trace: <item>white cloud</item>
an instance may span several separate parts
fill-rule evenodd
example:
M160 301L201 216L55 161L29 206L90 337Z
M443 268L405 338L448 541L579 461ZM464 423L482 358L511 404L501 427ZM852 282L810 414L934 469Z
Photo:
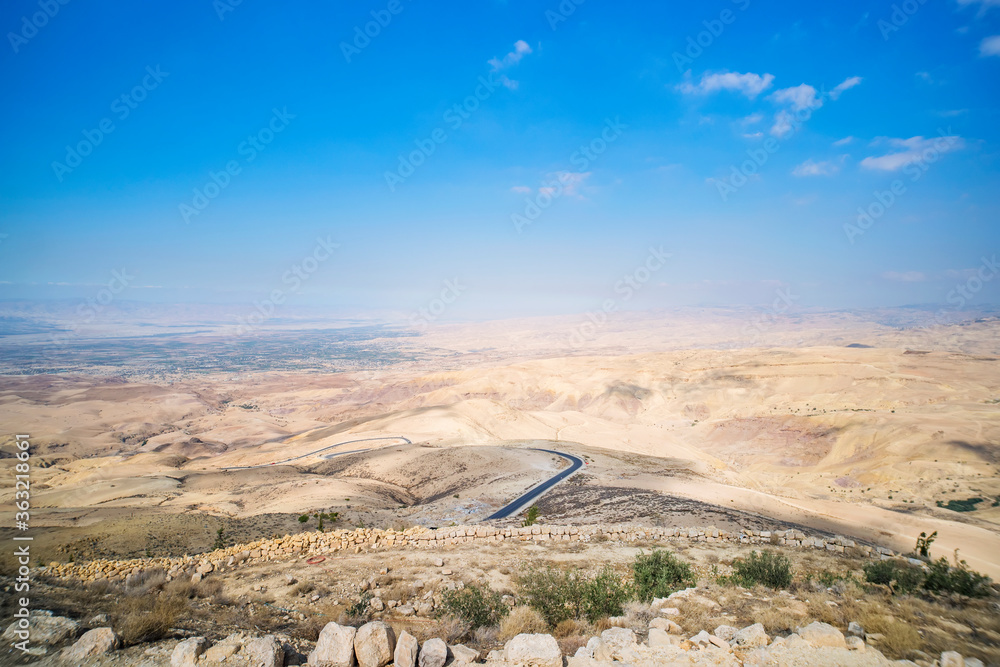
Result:
M861 77L853 76L846 79L835 87L831 92L820 95L814 87L804 83L797 86L781 89L771 94L768 98L776 104L788 107L776 113L774 123L770 131L772 135L781 138L791 133L795 126L795 113L805 111L811 112L820 108L824 105L826 98L837 100L843 92L858 85L862 81Z
M933 161L939 154L963 148L966 144L960 136L944 136L933 138L925 138L921 136L916 136L908 139L890 139L886 140L889 145L898 150L879 156L870 156L861 161L862 168L887 171L895 171L909 164L926 159ZM873 143L881 143L880 140Z
M838 164L831 161L824 161L816 162L811 159L807 159L806 161L800 164L793 169L792 174L799 177L810 176L823 176L832 175L838 172L840 168Z
M582 197L579 193L579 189L592 174L592 172L576 172L560 171L549 175L555 180L562 184L562 195ZM555 195L558 190L557 185L539 187L538 192L544 194Z
M980 8L977 17L981 17L991 7L1000 7L1000 0L958 0L958 4L962 6L967 6L979 4Z
M512 66L518 64L525 55L533 53L531 47L523 40L517 40L514 45L514 49L501 59L495 58L489 60L488 62L492 67L493 71L498 71Z
M532 190L527 186L514 186L510 188L511 192L519 194L530 194Z
M832 143L833 146L843 146L851 143L856 139L852 136L848 136Z
M759 113L753 113L741 119L740 123L741 122L744 126L759 123L763 118L763 114Z
M782 110L775 115L775 119L770 132L774 136L779 137L783 137L789 134L793 131L794 127L793 123L794 117L790 112Z
M682 92L689 94L707 94L723 90L727 90L741 93L752 99L771 86L775 76L766 73L762 76L755 73L724 72L712 74L704 74L698 84L692 84L689 80L676 87Z
M829 92L830 99L836 101L843 92L858 85L862 82L862 78L857 76L853 76L846 79Z
M794 111L806 109L817 108L822 104L817 95L817 91L813 86L806 84L801 84L798 86L782 89L772 93L768 98L777 104L788 105Z
M763 133L758 131L753 133L745 133L741 136L748 139L759 139L763 137Z
M983 39L980 45L980 55L984 57L993 56L1000 56L1000 35L996 35Z
M898 272L890 271L886 271L881 275L884 279L896 282L922 282L926 280L926 276L923 272L916 271Z

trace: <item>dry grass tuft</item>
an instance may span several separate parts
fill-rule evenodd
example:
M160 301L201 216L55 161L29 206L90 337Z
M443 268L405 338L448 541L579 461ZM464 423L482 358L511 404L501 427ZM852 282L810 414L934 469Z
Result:
M512 609L499 625L499 639L506 642L519 634L528 633L543 633L549 631L548 624L538 611L526 606L519 606Z
M186 599L162 594L155 597L127 597L121 601L113 626L125 645L131 645L158 640L165 637L178 618L187 608Z

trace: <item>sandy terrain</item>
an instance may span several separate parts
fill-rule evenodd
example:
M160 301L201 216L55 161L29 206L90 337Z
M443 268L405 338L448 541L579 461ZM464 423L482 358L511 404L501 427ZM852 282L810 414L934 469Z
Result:
M267 517L271 529L304 512L337 511L341 521L438 525L481 519L566 465L561 459L531 450L540 446L585 456L589 464L540 504L564 522L589 520L598 510L610 518L693 525L692 512L739 524L765 516L908 549L921 531L938 530L938 553L955 550L974 567L1000 578L1000 475L1000 323L996 319L910 331L845 315L766 331L782 347L736 348L745 315L714 317L700 329L690 313L665 327L665 317L617 322L597 332L586 353L566 347L566 320L441 327L404 343L426 356L384 368L342 373L271 371L238 376L208 373L161 380L70 375L3 376L0 380L0 420L6 433L30 433L34 445L33 496L35 526L77 527L50 544L85 551L78 531L113 519L120 530L149 516L190 516L237 533L253 517ZM197 549L198 543L161 537L154 543L135 542L130 549ZM938 505L974 497L984 498L972 512L957 512ZM227 472L226 467L267 464L305 455L290 464ZM13 490L0 492L3 510L9 509ZM409 439L354 443L350 440L401 437Z

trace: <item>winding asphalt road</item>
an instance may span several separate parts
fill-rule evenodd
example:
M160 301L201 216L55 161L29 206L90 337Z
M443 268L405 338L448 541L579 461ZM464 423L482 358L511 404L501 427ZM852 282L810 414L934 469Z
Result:
M223 471L254 469L286 464L295 461L316 455L322 452L347 444L362 442L389 440L401 440L408 444L413 444L410 440L401 436L388 437L359 439L342 442L315 450L302 455L271 463L249 466L237 466L222 468ZM338 452L336 455L355 453L369 450L353 450L346 452Z
M484 520L489 520L505 518L517 513L523 507L577 471L584 464L583 460L573 455L552 450L542 449L535 449L535 451L545 452L565 458L571 462L570 467L551 478L534 487Z
M532 488L485 519L489 520L506 518L514 514L557 484L570 476L583 466L583 460L576 456L562 452L552 450L533 448L534 450L551 454L564 458L570 462L570 467ZM317 455L323 452L348 444L363 442L390 440L400 440L408 444L413 444L410 440L402 436L359 439L342 442L315 450L301 455L270 463L250 466L235 466L222 468L223 471L243 470L265 468L278 465L282 465ZM357 449L343 452L336 452L324 457L326 459L341 455L369 451L369 449Z

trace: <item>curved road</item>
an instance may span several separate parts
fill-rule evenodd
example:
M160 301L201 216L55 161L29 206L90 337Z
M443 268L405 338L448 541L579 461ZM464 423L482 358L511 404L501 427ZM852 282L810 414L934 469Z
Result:
M319 453L347 444L361 442L365 442L387 440L401 440L408 444L413 444L410 440L401 436L359 439L342 442L315 450L302 455L266 464L247 466L235 466L222 468L223 471L252 469L269 467L276 465L281 465L319 454ZM355 453L369 450L353 450L348 452L338 452L336 455Z
M489 520L505 518L517 513L523 507L578 470L583 464L583 460L573 455L552 450L542 449L535 449L535 451L545 452L565 458L571 462L572 466L533 488L485 519Z

